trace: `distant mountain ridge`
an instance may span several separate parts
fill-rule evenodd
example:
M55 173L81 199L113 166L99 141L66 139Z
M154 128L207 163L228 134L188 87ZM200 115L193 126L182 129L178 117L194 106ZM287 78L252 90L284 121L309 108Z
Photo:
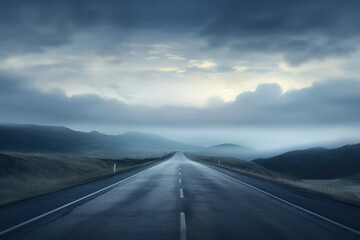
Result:
M242 145L239 145L231 143L225 143L217 145L216 145L209 147L212 148L248 148Z
M285 174L291 175L298 178L307 179L328 179L341 178L355 176L360 174L360 144L353 145L346 145L335 149L319 148L312 148L304 150L299 150L287 152L271 158L263 158L252 160L256 163L271 170Z
M138 132L128 132L121 135L108 135L100 133L96 131L86 132L75 131L65 127L51 126L44 126L28 124L0 124L0 151L5 152L38 153L70 154L95 157L139 157L144 154L151 155L158 155L164 152L190 150L198 149L198 147L171 140L157 135Z
M235 143L224 143L216 145L203 149L195 153L205 156L214 157L228 157L241 159L245 160L247 159L251 159L251 158L255 153L252 149L246 146L234 144Z

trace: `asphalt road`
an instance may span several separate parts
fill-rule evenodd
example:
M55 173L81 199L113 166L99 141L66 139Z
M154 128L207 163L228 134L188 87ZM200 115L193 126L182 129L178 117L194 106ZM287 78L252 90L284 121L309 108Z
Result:
M343 239L360 239L360 208L340 203L291 188L277 185L222 169L212 168L189 160L180 153L169 160L151 167L145 167L109 178L67 189L0 208L0 238L5 239L126 239L184 239L292 239Z

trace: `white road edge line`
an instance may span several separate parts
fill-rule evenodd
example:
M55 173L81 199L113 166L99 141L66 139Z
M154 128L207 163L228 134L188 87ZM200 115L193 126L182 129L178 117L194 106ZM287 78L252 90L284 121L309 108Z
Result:
M180 177L179 179L179 183L182 183L182 181Z
M152 167L151 167L142 171L127 178L110 185L94 192L78 199L59 207L52 210L43 214L23 222L0 232L0 236L17 229L23 226L40 219L65 208L97 194L117 185L133 178L151 169ZM154 166L153 167L163 165L167 160L163 162Z
M180 198L184 198L183 190L184 189L180 188Z
M179 172L179 175L181 175L181 172Z
M182 212L180 214L180 240L186 240L186 223L185 214L186 213Z
M333 224L337 226L347 230L360 236L360 231L357 230L337 222L321 215L304 208L292 203L287 201L272 194L258 188L247 183L230 176L216 169L209 167L210 168L221 174L238 182L246 186L262 193L277 200L287 204L293 207L303 211L309 214L317 217L323 220ZM203 165L204 166L208 167L209 166Z

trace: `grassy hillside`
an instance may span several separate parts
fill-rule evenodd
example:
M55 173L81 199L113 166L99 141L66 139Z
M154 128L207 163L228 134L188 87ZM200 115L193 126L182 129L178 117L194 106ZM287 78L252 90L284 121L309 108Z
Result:
M87 158L59 155L41 154L4 154L0 153L0 205L22 199L53 191L85 182L93 180L97 178L108 176L113 174L113 163L117 162L117 173L124 171L146 164L167 158L173 154L168 154L158 158L142 159L131 159L111 160L92 158Z
M331 179L348 177L349 176L360 173L360 144L354 145L347 145L336 149L316 148L288 152L271 158L253 160L255 163L271 170L303 179Z
M218 166L231 168L246 174L250 174L254 175L265 176L272 178L274 178L281 175L277 173L267 169L250 161L246 161L238 159L227 157L218 157L199 155L201 154L195 153L185 152L184 155L188 158L192 160L198 161Z

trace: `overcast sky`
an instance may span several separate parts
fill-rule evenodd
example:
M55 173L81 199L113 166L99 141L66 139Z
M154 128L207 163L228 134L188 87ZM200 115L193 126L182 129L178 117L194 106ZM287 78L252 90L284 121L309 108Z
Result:
M261 148L286 146L291 142L295 145L305 145L359 140L360 116L360 0L337 1L307 0L300 1L282 0L275 1L261 0L244 1L186 0L121 1L109 0L98 1L72 0L53 1L41 0L1 0L0 8L0 122L30 123L69 126L81 130L98 130L116 134L129 129L156 132L172 137L207 144L228 140L257 146Z

